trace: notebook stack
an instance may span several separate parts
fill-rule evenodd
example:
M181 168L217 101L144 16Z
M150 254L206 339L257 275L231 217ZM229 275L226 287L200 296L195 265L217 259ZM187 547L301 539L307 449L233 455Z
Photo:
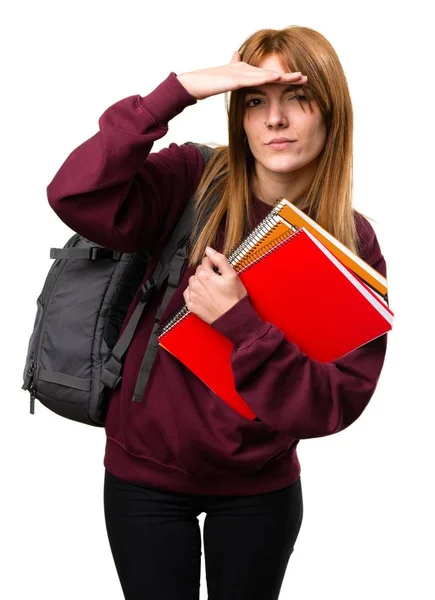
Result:
M288 340L298 345L299 349L313 359L325 362L333 361L391 330L394 316L388 304L388 289L386 279L294 205L284 198L280 198L269 213L247 237L226 258L238 274L248 293L253 307L263 319L279 328ZM194 373L218 396L243 416L253 420L256 416L236 390L231 368L232 341L184 307L161 328L158 335L159 345L172 354Z

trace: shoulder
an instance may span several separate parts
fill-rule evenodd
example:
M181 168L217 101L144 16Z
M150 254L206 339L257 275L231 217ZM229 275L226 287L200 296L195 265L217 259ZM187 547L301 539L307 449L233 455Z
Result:
M375 230L371 224L368 219L359 212L354 209L354 219L357 232L360 250L360 254L363 259L364 257L370 247L373 243L376 236Z
M373 227L367 218L357 211L355 209L354 214L354 218L359 242L360 252L359 252L361 259L374 268L384 276L386 276L386 264L375 231Z
M191 152L195 151L197 155L201 155L205 165L212 156L213 156L215 152L217 147L216 145L212 146L207 144L188 141L184 145L183 143L183 148L188 149L187 151Z
M171 180L180 189L185 189L185 195L189 197L193 194L197 187L205 169L206 161L206 152L203 148L203 145L189 142L178 144L172 141L169 145L149 154L146 162L143 167L143 170L151 173L153 180L158 185L161 181L165 182Z
M201 144L197 144L192 142L187 142L180 144L173 142L166 147L164 147L158 151L149 154L148 161L161 162L172 167L179 165L188 166L194 171L202 171L204 164L204 152L201 151Z

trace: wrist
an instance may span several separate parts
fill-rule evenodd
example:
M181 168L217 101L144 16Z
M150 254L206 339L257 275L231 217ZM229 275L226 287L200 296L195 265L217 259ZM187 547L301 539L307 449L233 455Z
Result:
M179 82L191 96L197 100L199 100L199 99L192 89L190 85L189 78L189 73L183 73L181 74L176 76Z
M179 82L175 73L171 72L168 77L157 86L152 92L145 96L139 98L140 107L157 122L167 124L172 118L181 113L186 107L196 103L196 99L191 96Z

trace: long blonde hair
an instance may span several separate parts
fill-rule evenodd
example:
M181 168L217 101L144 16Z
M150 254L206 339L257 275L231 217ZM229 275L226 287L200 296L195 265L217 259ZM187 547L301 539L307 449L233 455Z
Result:
M299 26L290 26L282 30L262 29L249 36L239 49L241 60L253 66L259 66L265 57L274 53L287 71L300 71L309 78L303 87L310 109L313 98L322 113L326 129L325 145L318 159L318 168L310 186L298 207L312 217L319 224L354 252L359 252L352 199L353 137L353 111L346 78L336 52L323 35L312 29ZM222 252L226 254L248 234L252 213L252 179L254 171L254 158L244 139L243 119L246 93L246 87L230 92L230 103L226 95L226 107L228 118L228 146L218 146L205 169L195 195L195 225L191 233L190 241L189 266L195 266L201 262L207 245L213 246L221 220L226 216L225 238Z

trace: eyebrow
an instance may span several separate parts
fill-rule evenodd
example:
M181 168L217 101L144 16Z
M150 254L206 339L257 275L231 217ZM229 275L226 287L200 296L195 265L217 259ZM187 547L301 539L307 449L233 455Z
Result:
M254 93L255 94L259 94L265 96L266 94L265 92L261 90L256 88L255 88L250 87L246 88L246 94L250 94ZM282 95L289 91L296 91L296 90L301 88L303 86L299 85L296 85L292 84L287 86L286 86L282 92L281 96Z

